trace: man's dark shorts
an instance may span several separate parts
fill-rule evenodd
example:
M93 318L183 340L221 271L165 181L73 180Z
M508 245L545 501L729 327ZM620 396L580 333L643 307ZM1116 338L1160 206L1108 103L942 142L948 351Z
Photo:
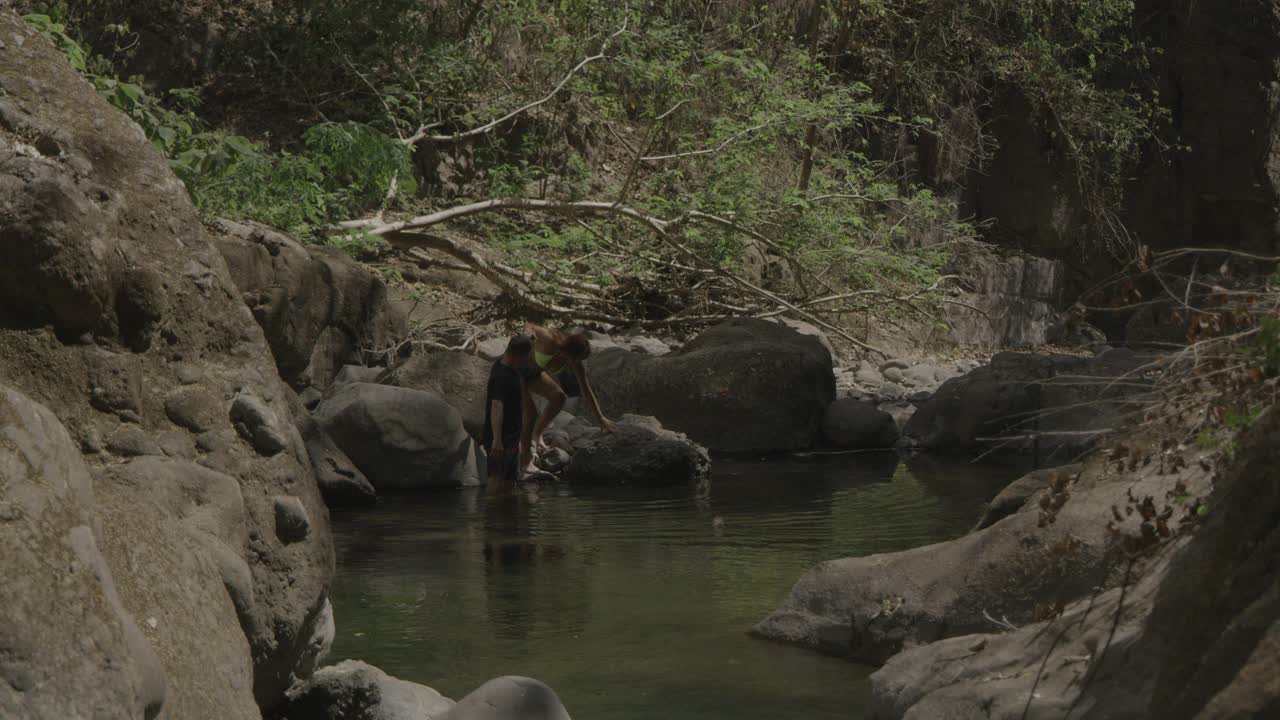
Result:
M519 444L520 438L518 436L505 440L502 452L488 452L488 468L487 473L489 478L495 478L504 482L513 482L518 479L519 469Z

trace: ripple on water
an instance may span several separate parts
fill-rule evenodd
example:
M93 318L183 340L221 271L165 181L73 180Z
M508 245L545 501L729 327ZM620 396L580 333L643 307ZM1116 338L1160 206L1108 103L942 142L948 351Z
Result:
M902 462L894 455L862 455L769 462L718 461L709 495L696 496L687 490L575 492L551 486L535 495L488 501L475 491L395 499L362 511L335 511L332 518L338 554L338 575L331 591L338 625L333 659L358 658L457 698L497 674L533 675L553 685L576 717L618 720L661 717L676 720L723 718L857 718L866 696L867 668L750 638L744 633L779 603L800 575L819 560L903 549L958 536L974 522L982 504L1018 474L1021 468Z

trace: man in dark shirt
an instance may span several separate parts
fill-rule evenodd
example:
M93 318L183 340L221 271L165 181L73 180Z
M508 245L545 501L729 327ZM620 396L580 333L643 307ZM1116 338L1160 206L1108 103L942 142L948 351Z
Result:
M516 336L511 339L503 356L494 363L488 379L483 441L488 453L488 493L493 494L511 491L518 476L520 441L525 405L528 401L525 383L525 373L529 365L533 342L527 336Z

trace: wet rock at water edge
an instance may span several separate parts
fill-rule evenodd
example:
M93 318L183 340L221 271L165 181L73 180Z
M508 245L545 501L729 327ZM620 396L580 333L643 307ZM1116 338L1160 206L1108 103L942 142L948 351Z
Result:
M892 448L899 437L898 427L893 416L868 403L852 399L836 400L830 405L824 418L823 433L826 441L835 447L843 449L871 449Z
M365 476L376 490L423 490L479 485L480 481L474 450L474 442L463 426L461 415L443 399L431 393L379 384L357 383L340 387L320 404L313 415L321 428Z
M365 475L321 427L309 413L303 413L298 419L299 431L316 476L316 480L326 504L331 508L353 506L368 506L376 503L376 491Z
M616 432L606 433L578 418L563 432L572 439L572 456L563 472L564 479L570 483L643 486L700 485L708 481L711 464L707 451L681 434L665 429L655 419L626 415L619 419Z
M1144 380L1127 376L1149 360L1128 350L1112 350L1095 357L1022 353L999 353L989 365L946 381L930 399L921 404L903 432L916 446L953 452L989 447L989 438L1043 434L1040 443L1044 448L1065 450L1082 449L1092 441L1089 431L1110 427L1122 420L1130 409L1125 398L1138 392ZM1119 378L1127 378L1123 383L1113 382Z
M453 702L429 687L398 679L362 661L347 660L338 664L320 669L311 678L289 690L287 701L280 710L280 717L289 720L421 720L437 718L454 706Z
M516 676L504 676L489 681L462 699L449 710L431 719L434 720L570 720L569 714L556 693L546 684L532 678Z

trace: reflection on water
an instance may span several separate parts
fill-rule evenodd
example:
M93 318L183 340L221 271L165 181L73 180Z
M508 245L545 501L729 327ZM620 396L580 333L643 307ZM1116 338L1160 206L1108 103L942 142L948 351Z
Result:
M905 549L957 536L972 526L983 504L1024 468L912 461L887 453L762 462L717 461L710 493L699 497L688 490L579 491L556 486L497 500L475 492L381 499L376 509L332 513L339 567L332 593L338 627L332 661L356 657L457 698L495 675L516 674L538 677L556 689L574 716L587 719L856 718L865 699L867 668L750 638L744 632L774 608L802 573L819 560Z

